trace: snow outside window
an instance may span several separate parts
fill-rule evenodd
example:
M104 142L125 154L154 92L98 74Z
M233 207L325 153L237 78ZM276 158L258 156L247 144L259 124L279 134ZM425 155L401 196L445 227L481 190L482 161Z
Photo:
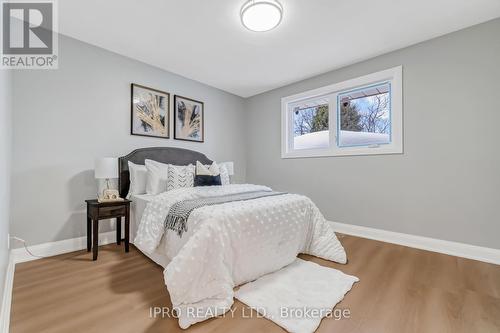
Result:
M293 132L294 137L293 144L293 149L297 150L304 149L324 149L329 147L329 100L326 98L319 98L308 101L306 101L293 105L291 105L290 110L293 123Z
M356 89L341 93L338 96L337 114L338 122L337 134L339 147L368 146L387 144L391 143L391 111L390 94L391 86L389 82L380 84Z
M287 158L355 155L389 154L402 153L402 66L387 70L288 97L282 98L282 157Z

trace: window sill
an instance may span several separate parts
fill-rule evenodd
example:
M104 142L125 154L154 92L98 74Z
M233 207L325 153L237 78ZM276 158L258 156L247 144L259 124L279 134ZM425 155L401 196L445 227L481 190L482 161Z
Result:
M381 146L376 148L358 147L344 148L340 149L324 151L310 150L312 151L303 151L295 150L297 151L286 152L282 153L281 158L283 159L306 158L331 157L354 156L382 155L394 155L403 154L403 150L402 147L385 147Z

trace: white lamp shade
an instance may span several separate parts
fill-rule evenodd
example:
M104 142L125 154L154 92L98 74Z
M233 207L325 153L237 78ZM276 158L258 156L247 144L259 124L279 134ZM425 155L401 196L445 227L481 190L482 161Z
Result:
M225 168L228 170L228 174L231 176L235 175L234 174L234 162L225 162L221 163L221 164L227 167Z
M118 178L118 158L113 158L107 157L105 158L100 158L95 160L95 179L109 179Z

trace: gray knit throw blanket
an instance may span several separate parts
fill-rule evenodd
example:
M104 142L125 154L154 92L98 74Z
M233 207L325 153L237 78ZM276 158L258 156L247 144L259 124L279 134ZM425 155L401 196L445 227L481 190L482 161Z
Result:
M187 221L192 211L200 207L217 205L230 202L251 200L266 197L286 194L285 192L263 191L255 191L249 192L219 196L180 201L172 205L165 220L165 228L176 231L179 236L182 237L183 232L187 231Z

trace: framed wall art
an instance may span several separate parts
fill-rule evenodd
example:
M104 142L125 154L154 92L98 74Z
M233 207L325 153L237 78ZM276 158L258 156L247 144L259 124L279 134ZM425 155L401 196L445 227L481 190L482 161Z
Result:
M170 97L169 93L136 84L131 84L131 134L136 135L163 138L169 138L170 129L169 124Z
M204 103L199 101L176 95L174 97L174 139L199 142L204 142Z

